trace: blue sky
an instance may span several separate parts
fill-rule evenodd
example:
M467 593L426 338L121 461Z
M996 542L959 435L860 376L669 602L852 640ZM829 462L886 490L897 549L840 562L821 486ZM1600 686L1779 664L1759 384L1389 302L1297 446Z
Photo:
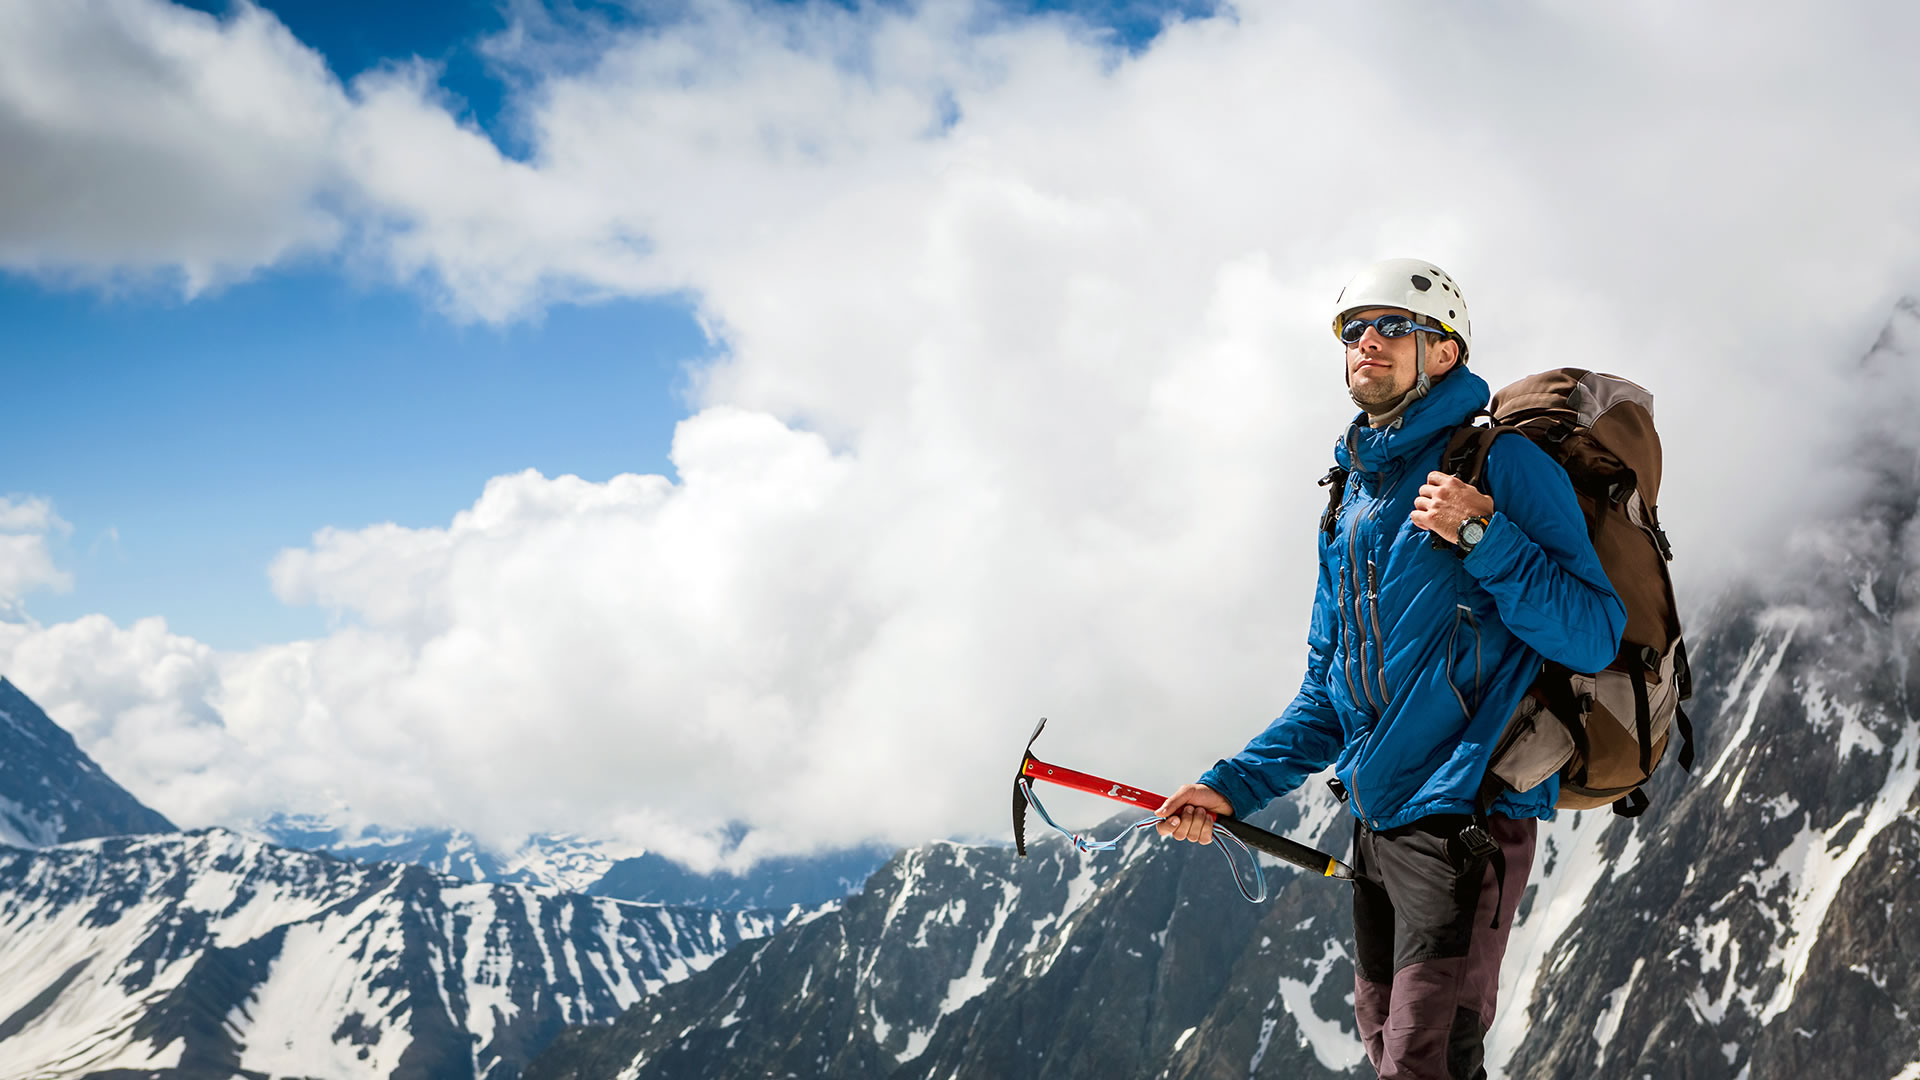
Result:
M11 327L7 364L11 419L0 430L11 490L47 496L73 529L55 551L75 582L71 592L31 596L27 609L44 623L99 611L121 622L162 613L173 629L221 648L240 648L316 634L327 625L324 612L284 606L274 597L265 570L278 550L307 543L316 528L392 521L407 526L442 526L494 476L529 468L601 481L620 472L665 472L673 425L684 413L685 366L709 351L685 307L668 300L557 308L540 321L502 328L455 325L409 292L357 286L323 267L305 272L280 272L189 302L151 293L113 296L49 290L13 276L0 283L0 322Z

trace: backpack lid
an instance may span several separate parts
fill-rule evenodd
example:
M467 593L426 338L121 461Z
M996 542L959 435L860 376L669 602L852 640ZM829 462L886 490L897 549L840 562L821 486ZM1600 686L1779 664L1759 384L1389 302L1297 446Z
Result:
M1528 376L1498 391L1490 406L1498 424L1515 424L1532 417L1549 416L1584 431L1633 471L1642 500L1649 506L1657 504L1662 468L1662 453L1653 418L1653 394L1632 381L1612 375L1573 368L1560 368Z

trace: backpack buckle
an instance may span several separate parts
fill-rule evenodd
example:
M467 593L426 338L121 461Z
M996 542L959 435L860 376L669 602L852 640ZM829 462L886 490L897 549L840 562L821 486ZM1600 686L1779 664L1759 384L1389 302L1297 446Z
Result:
M1486 828L1475 822L1461 829L1456 837L1470 857L1475 860L1486 860L1499 850L1497 843Z

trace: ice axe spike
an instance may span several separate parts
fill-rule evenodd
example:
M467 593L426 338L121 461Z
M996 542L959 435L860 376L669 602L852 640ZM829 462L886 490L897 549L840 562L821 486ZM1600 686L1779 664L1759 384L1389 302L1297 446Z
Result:
M1027 798L1020 785L1021 780L1044 781L1117 801L1124 802L1153 811L1166 801L1163 797L1148 791L1042 761L1033 755L1031 747L1045 727L1046 719L1042 718L1028 741L1015 781L1013 801L1016 846L1020 856L1025 857L1024 826ZM1350 867L1333 856L1227 815L1216 816L1214 826L1238 838L1248 845L1310 873L1345 880L1352 880L1355 874Z

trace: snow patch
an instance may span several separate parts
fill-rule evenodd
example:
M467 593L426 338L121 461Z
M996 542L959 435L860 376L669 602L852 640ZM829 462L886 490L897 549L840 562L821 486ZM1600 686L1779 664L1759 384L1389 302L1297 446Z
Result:
M938 1015L944 1018L989 988L994 980L985 974L986 967L1018 897L1018 889L1012 881L1003 883L1001 902L995 906L992 924L977 946L966 971L950 983Z
M1880 832L1903 814L1920 782L1920 722L1908 721L1891 753L1886 778L1874 801L1862 811L1851 812L1822 834L1805 827L1771 867L1757 877L1762 883L1784 879L1789 886L1787 927L1770 948L1768 965L1782 968L1786 974L1759 1018L1764 1025L1789 1008L1829 909L1846 878ZM1863 819L1846 846L1836 853L1829 845L1857 818Z
M1837 722L1840 728L1836 746L1837 757L1842 762L1856 750L1875 756L1886 753L1886 745L1879 735L1865 723L1867 707L1859 702L1844 703L1828 693L1824 684L1816 678L1810 678L1800 691L1800 702L1809 722L1823 730L1831 729Z
M63 818L57 812L45 818L30 810L25 804L0 796L0 844L33 849L45 848L58 843L65 827Z
M1605 997L1600 1015L1596 1019L1593 1031L1593 1037L1597 1047L1595 1058L1596 1069L1604 1064L1606 1048L1616 1034L1626 1006L1632 995L1633 988L1645 965L1645 957L1635 960L1626 983Z
M1713 765L1701 779L1702 784L1710 784L1716 780L1737 749L1742 746L1750 733L1760 705L1768 688L1779 669L1800 625L1800 620L1775 615L1775 621L1786 621L1786 631L1761 670L1757 682L1747 694L1746 705L1737 728ZM1750 649L1729 689L1726 700L1730 704L1738 699L1754 669L1755 662L1764 650L1767 634L1762 634ZM1737 780L1733 790L1739 790Z
M1629 830L1627 839L1610 872L1610 879L1617 880L1629 873L1636 867L1644 845L1643 833L1637 826L1637 821L1629 819L1626 826Z
M1366 1056L1356 1031L1350 1031L1337 1019L1322 1018L1314 1009L1313 998L1336 963L1347 955L1340 941L1330 938L1326 941L1322 957L1308 964L1314 970L1311 983L1283 977L1278 980L1278 994L1287 1011L1295 1020L1301 1045L1310 1048L1319 1062L1328 1069L1342 1072L1358 1067ZM1263 1024L1262 1049L1264 1053L1268 1027ZM1257 1069L1259 1056L1252 1067Z

